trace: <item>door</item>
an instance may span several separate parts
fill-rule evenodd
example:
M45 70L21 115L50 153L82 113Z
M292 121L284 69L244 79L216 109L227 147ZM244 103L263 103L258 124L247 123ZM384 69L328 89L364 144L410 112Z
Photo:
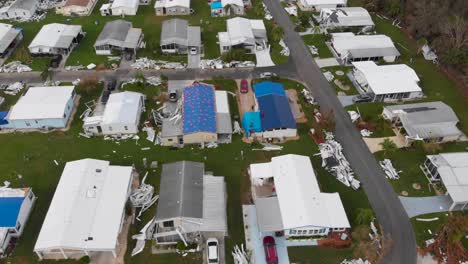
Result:
M102 127L101 126L97 126L97 130L100 135L102 132Z

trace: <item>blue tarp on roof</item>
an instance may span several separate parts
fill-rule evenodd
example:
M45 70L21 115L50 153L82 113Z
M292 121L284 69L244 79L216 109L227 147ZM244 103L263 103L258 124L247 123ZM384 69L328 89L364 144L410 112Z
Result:
M261 122L263 131L285 128L297 128L297 126L290 107L289 103L288 98L283 96L277 95L268 95L257 98L259 105L261 118Z
M17 220L22 203L24 199L24 197L0 197L0 227L15 227L17 222Z
M207 132L216 133L216 121L215 98L215 94L212 86L201 84L195 84L195 85L184 88L183 95L183 111L184 116L183 131L184 134L199 132Z
M218 9L222 8L222 4L221 1L217 1L219 2L211 2L211 9Z
M261 120L260 116L260 112L245 112L242 121L243 128L246 134L246 137L249 137L251 133L262 132Z
M258 83L253 85L255 96L258 98L263 96L268 95L274 94L286 97L286 95L283 84L269 81L265 81L265 82Z
M8 123L8 121L6 119L7 114L8 116L8 112L0 112L0 126L3 125L9 124Z

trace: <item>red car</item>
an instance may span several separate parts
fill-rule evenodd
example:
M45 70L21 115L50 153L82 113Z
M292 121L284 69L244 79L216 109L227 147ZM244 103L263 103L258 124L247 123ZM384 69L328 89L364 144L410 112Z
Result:
M271 236L267 236L263 238L263 243L266 259L266 263L269 264L278 264L278 257L276 249L275 242L274 238Z
M240 92L243 93L248 93L248 81L244 79L242 81L241 79L240 88Z

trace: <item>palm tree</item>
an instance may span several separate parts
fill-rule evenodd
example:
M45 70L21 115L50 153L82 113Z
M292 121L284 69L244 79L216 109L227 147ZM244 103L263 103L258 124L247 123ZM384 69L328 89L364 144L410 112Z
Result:
M382 147L383 153L384 151L384 156L388 156L386 155L395 152L397 150L397 146L395 142L394 142L390 139L389 138L385 138L383 142L380 143L380 144Z
M226 16L230 16L232 12L233 16L235 13L234 7L231 4L227 4L223 9L223 11Z
M272 37L273 41L277 42L284 38L284 32L283 28L279 26L275 26L272 31Z

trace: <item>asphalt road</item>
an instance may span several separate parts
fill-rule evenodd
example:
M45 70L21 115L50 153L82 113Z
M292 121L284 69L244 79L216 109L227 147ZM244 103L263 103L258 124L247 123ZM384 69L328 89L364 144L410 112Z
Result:
M382 263L402 264L409 264L416 263L416 243L414 233L408 217L401 203L390 184L385 177L376 160L363 141L360 134L351 122L347 113L343 108L334 92L334 88L327 82L301 38L294 30L294 26L278 0L264 0L276 22L283 27L285 34L284 39L291 52L290 59L287 64L264 68L242 68L215 70L187 69L175 70L147 70L141 71L147 76L163 74L172 80L185 80L189 79L200 80L221 77L232 79L245 79L257 78L262 71L274 72L280 76L301 81L310 89L323 111L334 111L336 122L335 134L337 139L343 146L344 152L356 174L359 178L379 221L382 225L386 234L393 240L393 246L391 250L386 256ZM121 80L133 78L138 70L120 69L113 71L54 71L51 78L56 81L72 81L93 75L103 79L113 76ZM0 73L0 84L22 81L29 83L43 83L39 72L26 72L24 73Z
M336 139L343 145L344 153L348 159L353 169L359 178L379 221L382 225L385 233L391 238L394 244L391 250L381 263L404 264L416 263L417 258L415 237L413 229L407 214L392 187L385 177L375 158L370 152L362 139L360 134L350 120L348 114L343 108L334 92L334 88L327 82L301 38L294 30L294 26L278 0L264 0L264 1L275 20L284 30L285 34L284 40L291 52L290 56L297 69L298 78L302 80L311 91L323 111L333 111L335 115L336 127L335 131Z

